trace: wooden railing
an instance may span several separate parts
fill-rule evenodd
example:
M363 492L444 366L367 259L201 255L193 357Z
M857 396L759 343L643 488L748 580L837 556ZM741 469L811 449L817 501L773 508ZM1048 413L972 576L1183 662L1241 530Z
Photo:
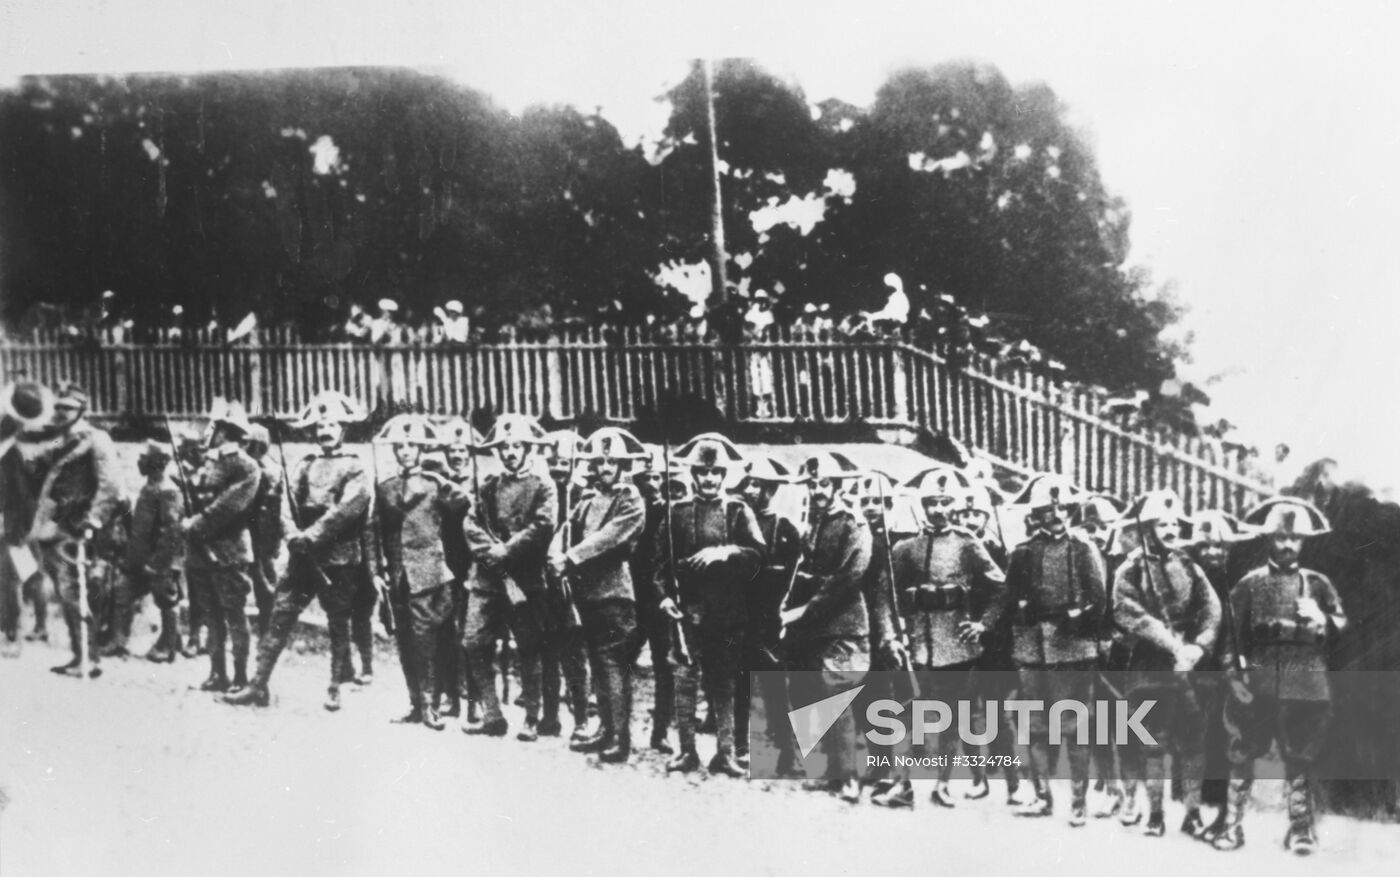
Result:
M787 424L858 421L875 427L941 430L1013 471L1060 471L1086 487L1128 496L1159 486L1177 489L1189 506L1240 511L1271 491L1247 475L1247 459L1205 440L1144 429L1106 413L1104 392L1062 383L1028 368L978 356L956 368L943 356L897 337L857 340L784 331L776 339L736 346L632 330L592 331L535 340L453 346L433 340L386 344L301 342L287 332L259 332L233 345L202 337L129 344L109 338L77 344L49 337L0 344L0 375L29 377L53 385L68 379L84 386L95 417L201 417L218 397L241 400L255 416L290 418L320 389L337 388L382 411L403 406L436 415L466 414L484 406L569 421L589 413L608 421L629 422L682 396L711 401L732 422Z

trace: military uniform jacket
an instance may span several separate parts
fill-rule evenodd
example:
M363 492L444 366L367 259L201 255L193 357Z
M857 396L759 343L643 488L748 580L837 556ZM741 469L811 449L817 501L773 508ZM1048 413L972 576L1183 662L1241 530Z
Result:
M483 480L480 490L480 502L464 520L463 531L476 563L471 574L470 589L481 593L506 594L505 576L510 576L524 593L532 595L545 591L544 571L547 548L555 527L557 500L556 486L549 477L529 472L494 474ZM504 545L506 560L497 567L481 562L488 548L497 544Z
M967 530L951 527L938 533L929 528L895 546L892 557L895 593L909 640L911 662L917 667L937 668L974 660L982 655L981 643L964 643L957 635L957 624L970 620L980 621L989 630L996 627L1005 602L1005 577L990 556L981 540ZM940 608L923 608L922 597L933 593L931 587L940 589Z
M108 433L80 420L72 426L57 448L56 455L46 474L38 495L30 537L32 541L43 542L81 538L87 522L92 521L99 529L111 521L121 497L115 477L116 462L114 445Z
M29 447L30 453L25 452L29 443L22 441L22 437L16 437L16 441L0 458L0 519L4 519L0 536L6 545L22 545L29 537L36 509L38 495L44 482L44 470Z
M869 619L861 584L869 566L872 552L872 536L863 518L838 497L824 514L814 513L810 531L803 540L803 558L799 576L787 601L787 608L807 607L804 615L786 629L790 641L807 641L834 638L866 639L869 634Z
M259 484L252 508L250 531L255 555L262 558L275 557L279 552L285 533L283 517L283 487L281 470L266 459L256 461L259 468Z
M1235 626L1234 640L1245 660L1249 688L1254 692L1283 699L1319 701L1330 700L1326 655L1327 641L1346 628L1347 620L1336 591L1328 578L1319 572L1296 567L1286 570L1269 563L1248 573L1235 586L1230 596ZM1327 618L1326 632L1318 635L1297 625L1297 600L1302 596L1312 597Z
M188 533L190 546L187 562L192 565L230 567L253 562L252 543L248 528L252 520L253 505L261 480L261 468L235 444L230 442L212 451L194 480L191 501L195 511Z
M465 500L448 480L416 468L380 482L377 488L376 511L380 540L390 581L395 584L406 583L409 592L414 594L431 590L452 579L454 575L447 565L442 537L444 517L454 508L464 508Z
M180 527L183 498L176 484L167 477L156 484L146 483L141 488L134 507L130 534L122 567L130 573L166 574L176 569L183 559L184 539Z
M292 481L294 522L301 524L302 532L311 542L310 557L323 567L364 565L368 560L365 554L369 507L373 488L368 470L357 453L342 447L326 452L318 452L305 458L298 464Z
M1098 648L1095 629L1106 608L1106 575L1103 561L1097 548L1083 535L1070 531L1058 539L1040 532L1014 549L1009 561L1006 579L1006 594L1013 616L1013 659L1022 666L1035 666L1097 659ZM1066 614L1072 607L1081 610L1084 621L1075 624Z
M1131 648L1128 670L1169 671L1174 669L1176 653L1187 644L1198 645L1207 657L1213 654L1221 621L1221 605L1206 576L1189 556L1177 549L1148 555L1140 549L1130 554L1118 570L1113 585L1113 607L1115 623L1126 637Z
M666 505L663 501L647 502L643 528L629 562L630 572L634 587L636 603L653 608L657 607L667 592L659 587L657 581L658 557L668 551L665 536Z
M628 562L645 525L645 506L635 486L624 482L607 491L596 490L581 499L574 510L570 522L556 534L554 548L564 554L573 568L570 577L575 600L582 603L593 603L614 599L634 601L634 590Z
M761 531L751 509L741 500L723 497L705 498L693 497L675 503L672 508L669 546L664 527L654 554L655 589L679 603L693 624L705 628L741 625L747 620L748 610L747 590L751 587L766 549ZM678 564L702 549L721 546L734 549L728 559L699 570L677 569L673 577L670 556L672 547Z
M763 562L749 592L749 619L752 628L764 643L775 644L781 627L779 619L780 608L787 591L793 567L802 552L801 533L790 519L766 511L755 514L765 547Z
M467 515L471 513L469 473L456 474L450 472L445 475L467 499L460 504L445 510L442 517L442 539L445 561L455 580L465 583L470 575L473 563L471 549L465 534L464 526Z

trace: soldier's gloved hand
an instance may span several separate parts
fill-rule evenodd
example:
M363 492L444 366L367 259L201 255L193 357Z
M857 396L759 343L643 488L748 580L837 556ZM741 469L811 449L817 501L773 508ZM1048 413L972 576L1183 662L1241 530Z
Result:
M1298 597L1296 604L1296 616L1300 623L1315 631L1326 631L1327 617L1315 600L1308 597Z
M672 598L668 597L660 601L659 607L670 619L678 621L682 620L683 615L677 603Z
M978 642L986 630L985 625L979 621L964 620L957 625L957 637L964 643L973 643Z
M886 662L888 667L901 669L909 666L909 660L907 652L903 644L894 638L887 638L880 643L879 649L882 659Z
M1191 643L1183 646L1177 651L1175 661L1175 670L1179 672L1193 670L1197 666L1204 654L1204 650L1197 644Z

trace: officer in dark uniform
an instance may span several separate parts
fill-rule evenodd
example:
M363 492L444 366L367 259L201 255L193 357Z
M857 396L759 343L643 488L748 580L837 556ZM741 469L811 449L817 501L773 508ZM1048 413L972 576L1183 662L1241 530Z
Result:
M247 454L259 465L260 481L251 512L250 531L254 558L251 568L254 595L259 614L258 625L259 636L265 635L271 618L276 580L275 562L281 551L284 534L282 470L267 457L270 444L270 435L266 427L252 423L245 438L244 447Z
M171 662L182 643L176 610L182 596L181 575L185 539L180 527L183 500L178 487L169 476L170 451L159 443L149 442L138 460L138 471L147 478L135 501L131 531L121 568L120 595L117 599L119 618L115 645L125 650L139 594L150 593L161 615L161 631L147 658L154 662Z
M831 695L834 688L843 690L863 677L870 667L869 619L862 587L871 558L872 538L863 517L839 495L842 483L861 474L859 469L844 455L823 452L807 459L799 471L808 488L810 517L797 573L780 615L786 664L790 670L822 672L820 684L808 682L809 673L793 677L791 695L795 703L812 703ZM859 801L860 789L856 776L853 717L846 711L821 738L829 766L825 786L851 802Z
M443 717L461 717L461 698L467 698L467 724L476 724L479 720L479 698L462 643L468 600L467 585L472 567L472 557L463 526L471 505L474 469L474 450L481 440L467 421L457 418L439 427L446 467L443 476L458 488L467 501L460 506L447 508L442 515L442 541L445 561L453 577L450 589L452 612L443 624L437 656L437 690L435 699ZM446 708L440 705L445 695Z
M350 616L353 596L370 574L365 553L365 535L372 488L370 472L359 454L342 446L346 425L366 418L360 404L335 391L324 391L315 397L299 419L299 427L314 426L320 450L301 461L291 476L289 506L295 524L287 543L290 554L287 569L279 581L269 631L259 642L256 675L247 688L223 698L225 704L266 706L269 700L268 681L300 615L313 598L319 600L327 616L331 653L331 676L324 707L330 712L341 709L340 686L350 675Z
M801 502L785 514L778 504L778 494L783 485L796 485L797 475L772 457L759 455L749 459L739 493L753 510L764 544L763 562L748 589L748 635L740 681L736 689L736 743L741 761L748 748L749 686L750 672L768 671L759 677L764 716L770 717L766 734L772 739L778 754L777 771L780 775L794 772L796 765L794 741L786 721L789 706L786 682L780 674L772 672L783 668L782 658L780 610L795 566L802 551L802 534L806 519L806 489L800 488Z
M185 573L194 590L210 600L204 604L204 615L209 625L210 674L198 689L220 692L230 689L224 642L230 640L234 669L233 688L240 689L247 684L247 666L250 648L250 633L245 608L253 584L248 572L253 561L252 542L247 528L261 479L261 469L239 446L249 427L241 405L231 402L227 410L212 417L212 435L205 463L193 481L196 489L191 492L191 515L180 522L187 541Z
M1068 529L1068 515L1080 494L1064 476L1046 474L1034 477L1017 499L1017 504L1029 506L1036 528L1036 534L1013 550L1006 577L1006 593L1013 613L1013 659L1019 670L1021 698L1049 703L1068 699L1088 704L1092 696L1092 674L1098 663L1097 635L1106 606L1105 566L1096 546L1085 536ZM1053 764L1047 712L1039 711L1030 715L1028 755L1033 776L1038 782L1038 800L1019 812L1023 816L1047 816L1053 814L1053 799L1049 784L1039 782L1048 775ZM1076 742L1077 724L1074 712L1065 713L1061 725L1069 755L1072 793L1070 824L1076 827L1085 825L1089 748Z
M667 739L675 711L675 678L672 667L672 652L675 623L660 607L666 593L657 590L655 565L658 553L666 550L664 525L669 501L668 484L675 466L668 469L666 455L661 448L648 446L650 457L647 465L634 473L633 479L646 507L645 526L630 560L630 571L635 590L638 625L628 652L629 664L635 665L643 647L648 647L653 676L654 698L650 746L654 751L667 755L675 753Z
M668 771L691 772L701 764L696 747L698 699L703 675L716 714L717 750L709 765L710 772L741 778L745 771L735 760L735 679L740 671L747 632L748 591L766 548L753 512L742 500L725 497L722 490L730 467L742 464L742 454L723 436L707 435L690 440L681 450L678 463L689 469L695 488L694 496L673 505L668 528L656 542L654 591L664 594L660 608L683 628L689 655L673 654L680 750L667 766Z
M1153 744L1126 744L1142 750L1130 763L1143 774L1133 778L1145 780L1150 807L1146 834L1161 837L1165 832L1163 806L1165 753L1169 749L1182 766L1182 782L1187 813L1181 830L1194 837L1204 829L1199 810L1206 721L1196 671L1213 655L1221 617L1220 603L1204 574L1179 546L1183 504L1173 490L1158 490L1144 495L1130 507L1126 516L1140 532L1141 548L1129 556L1116 574L1113 595L1114 618L1130 648L1128 692L1129 708L1135 710L1145 699L1158 702L1146 716L1145 727L1157 741Z
M551 479L531 471L527 465L534 448L542 442L545 433L531 417L508 414L500 416L483 445L495 450L504 470L483 480L471 514L464 521L464 531L474 559L464 641L482 701L482 724L463 726L464 733L502 736L508 731L496 685L496 644L511 634L516 642L527 721L516 737L525 743L538 739L541 701L541 612L545 594L544 567L549 540L554 532L557 503L556 489Z
M570 744L572 751L597 752L601 763L624 763L630 756L631 685L626 646L636 630L635 594L627 562L645 525L645 507L635 486L621 478L631 464L648 456L640 441L624 430L606 427L595 432L582 447L580 456L589 463L593 491L579 502L568 522L556 535L550 551L550 568L570 583L573 599L579 612L599 701L600 727L596 736Z
M1268 541L1268 564L1245 575L1233 588L1230 598L1234 626L1228 647L1237 650L1244 671L1232 670L1231 690L1226 694L1224 720L1229 736L1230 781L1225 831L1213 839L1215 849L1232 850L1244 845L1242 821L1253 781L1255 759L1268 755L1272 742L1277 741L1284 764L1288 789L1288 828L1283 845L1298 855L1309 855L1317 846L1309 770L1326 738L1331 716L1331 697L1325 653L1328 645L1348 624L1336 590L1325 575L1298 565L1303 539L1330 532L1325 516L1308 502L1290 497L1280 497L1267 501L1245 517L1245 523L1256 526Z

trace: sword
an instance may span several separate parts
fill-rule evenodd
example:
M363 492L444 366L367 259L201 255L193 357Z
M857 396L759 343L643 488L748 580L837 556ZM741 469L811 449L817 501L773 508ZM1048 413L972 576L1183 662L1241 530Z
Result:
M77 545L77 568L78 602L80 621L80 632L78 646L78 666L80 678L88 679L89 667L89 657L88 650L91 621L88 604L87 542L92 532L85 530Z

